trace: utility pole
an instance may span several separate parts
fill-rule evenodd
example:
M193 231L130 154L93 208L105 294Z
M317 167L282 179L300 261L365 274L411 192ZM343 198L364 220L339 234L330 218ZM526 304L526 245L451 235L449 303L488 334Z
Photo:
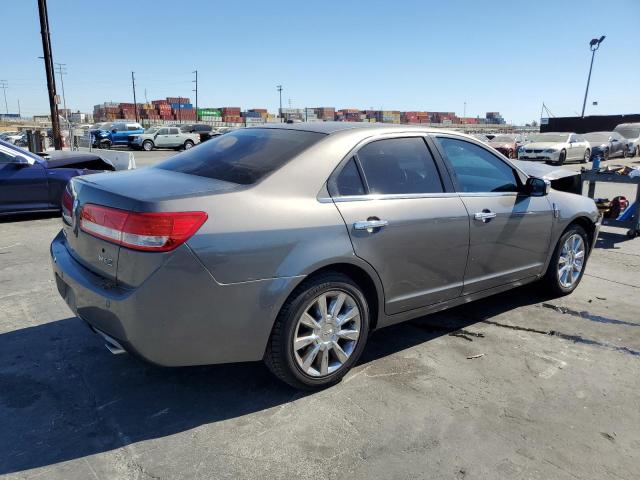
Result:
M466 107L467 103L465 102L464 101L463 114L463 118L466 118Z
M58 67L58 72L60 76L61 85L63 101L63 108L65 112L65 118L67 122L67 127L70 128L70 124L69 117L66 104L66 100L63 80L63 76L67 73L65 69L66 64L58 63L53 64Z
M179 123L182 124L181 111L182 107L181 109L182 101L182 97L179 97L178 100L179 100L178 107L178 113Z
M590 66L588 77L582 109L581 117L584 117L585 110L590 81L594 59L595 53L604 39L605 39L605 36L602 36L598 39L595 38L590 41L589 45L592 52L592 56Z
M0 88L2 88L4 92L5 109L7 114L9 113L8 111L8 107L6 95L6 89L8 88L8 84L6 80L0 80Z
M191 73L195 73L195 81L194 79L195 85L195 99L196 117L196 121L199 121L198 110L198 72L199 71L195 70Z
M282 124L282 92L283 88L282 85L277 85L277 90L279 93L279 113L280 121Z
M21 118L21 110L20 105L20 101L19 99L17 100L18 106L18 110L19 118Z
M62 149L62 139L59 122L55 81L48 19L46 0L38 0L39 16L42 40L45 66L46 71L52 127L54 147L57 151Z
M135 79L134 73L133 71L131 72L132 84L133 93L134 105L135 119L137 124L139 121L138 116L138 112L136 96Z

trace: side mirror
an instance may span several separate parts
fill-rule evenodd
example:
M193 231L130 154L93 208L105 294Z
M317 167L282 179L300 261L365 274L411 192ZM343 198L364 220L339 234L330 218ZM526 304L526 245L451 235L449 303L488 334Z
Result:
M111 130L111 132L112 134L116 134L118 132L116 131L118 130L115 129Z
M525 187L525 194L532 196L543 196L548 195L550 191L551 185L550 181L544 179L533 177L529 177L526 182Z
M30 166L30 165L29 161L24 157L19 155L14 158L14 162L12 162L16 169L17 168L24 168Z

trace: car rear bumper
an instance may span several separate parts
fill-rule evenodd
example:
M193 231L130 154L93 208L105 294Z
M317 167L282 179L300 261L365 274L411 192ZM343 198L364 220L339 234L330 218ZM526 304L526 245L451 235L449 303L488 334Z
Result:
M65 236L61 231L53 241L50 248L52 266L58 291L74 313L94 329L111 337L125 350L155 364L166 366L179 366L260 360L263 356L275 317L285 299L299 281L297 277L280 278L221 285L212 277L186 245L179 247L169 259L138 287L133 289L123 288L88 270L73 258L67 249Z

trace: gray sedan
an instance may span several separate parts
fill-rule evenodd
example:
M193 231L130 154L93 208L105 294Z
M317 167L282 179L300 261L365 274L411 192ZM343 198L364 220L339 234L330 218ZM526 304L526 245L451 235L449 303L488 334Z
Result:
M598 212L592 199L551 189L547 180L530 176L494 150L470 136L416 127L326 122L240 129L220 136L147 169L73 178L63 199L63 228L50 245L57 288L74 313L105 339L113 354L127 351L156 364L174 366L264 360L275 375L297 388L319 388L338 382L359 359L370 331L451 307L539 280L558 296L568 294L578 286L599 230Z

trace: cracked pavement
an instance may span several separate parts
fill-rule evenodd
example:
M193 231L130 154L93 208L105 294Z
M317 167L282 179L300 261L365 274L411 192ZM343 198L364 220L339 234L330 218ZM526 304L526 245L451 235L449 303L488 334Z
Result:
M323 478L590 479L635 479L640 477L640 274L640 239L628 240L620 229L604 229L580 287L570 297L548 298L530 286L375 332L359 364L338 386L313 394L297 392L277 382L260 363L172 369L153 367L126 355L111 356L97 337L72 315L57 293L49 267L48 244L59 228L59 219L41 216L0 223L0 478L88 479ZM613 196L616 192L605 190L596 194Z

